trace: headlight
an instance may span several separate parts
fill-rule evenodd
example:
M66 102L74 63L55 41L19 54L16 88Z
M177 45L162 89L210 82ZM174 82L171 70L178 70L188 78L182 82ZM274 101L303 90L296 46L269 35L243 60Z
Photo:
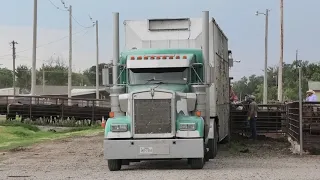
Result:
M111 127L111 131L114 132L124 132L128 131L128 125L126 124L112 124Z
M184 131L192 131L196 130L196 123L180 123L179 130Z

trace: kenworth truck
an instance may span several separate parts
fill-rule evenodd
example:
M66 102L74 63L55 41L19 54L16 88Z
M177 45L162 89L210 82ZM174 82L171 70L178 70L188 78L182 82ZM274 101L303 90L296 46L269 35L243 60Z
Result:
M192 169L201 169L206 161L215 157L217 153L217 143L227 138L229 131L229 65L233 63L231 53L228 49L228 40L213 18L209 19L209 12L203 11L203 18L151 19L140 21L124 21L125 31L125 51L119 54L119 13L114 13L113 59L112 72L112 83L108 84L109 77L108 68L103 70L104 84L109 87L111 106L111 110L105 126L104 145L104 157L108 162L109 171L119 171L122 165L127 165L131 162L137 162L147 160L182 159L187 159Z

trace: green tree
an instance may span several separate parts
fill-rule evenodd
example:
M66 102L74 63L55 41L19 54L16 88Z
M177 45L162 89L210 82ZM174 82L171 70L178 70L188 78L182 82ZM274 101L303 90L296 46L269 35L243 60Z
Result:
M83 74L88 78L90 85L95 85L96 83L96 66L91 66L89 69L85 70ZM100 64L99 65L99 85L102 85L102 69L105 67L106 63L102 63Z
M13 79L13 75L12 70L10 70L6 68L0 68L0 88L3 88L12 87Z
M31 69L24 65L19 65L16 69L16 83L17 87L18 87L23 90L28 90L28 92L31 88Z
M300 66L302 70L302 90L303 92L307 91L308 87L308 81L320 81L320 63L310 63L307 61L297 60L299 61L294 61L290 64L283 63L283 92L284 100L299 100L298 91L299 91L298 86L299 75L298 72L298 67ZM245 77L242 78L238 81L234 82L234 89L238 96L240 93L247 94L254 94L259 102L261 102L263 95L263 76L250 75L249 78ZM278 76L278 68L269 67L267 72L268 76L268 100L273 101L277 100Z

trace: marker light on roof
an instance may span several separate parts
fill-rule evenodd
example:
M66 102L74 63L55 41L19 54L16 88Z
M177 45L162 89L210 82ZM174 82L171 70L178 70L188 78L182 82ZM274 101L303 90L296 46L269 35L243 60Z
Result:
M142 56L138 56L137 59L138 60L142 60Z
M180 59L180 56L176 56L176 59Z
M159 60L162 58L159 56L157 56L156 59Z
M155 59L155 56L151 56L150 58L151 60Z
M144 56L144 60L148 60L148 56Z
M183 59L187 59L187 56L183 56Z
M130 59L132 60L135 60L135 57L133 56L132 55Z
M162 59L167 59L167 56L163 56Z
M169 59L173 59L175 57L173 56L169 56Z

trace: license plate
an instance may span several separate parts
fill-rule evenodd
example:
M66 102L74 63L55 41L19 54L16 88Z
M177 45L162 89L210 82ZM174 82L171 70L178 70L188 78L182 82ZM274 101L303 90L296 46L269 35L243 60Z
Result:
M152 154L153 152L153 147L140 147L140 154Z

